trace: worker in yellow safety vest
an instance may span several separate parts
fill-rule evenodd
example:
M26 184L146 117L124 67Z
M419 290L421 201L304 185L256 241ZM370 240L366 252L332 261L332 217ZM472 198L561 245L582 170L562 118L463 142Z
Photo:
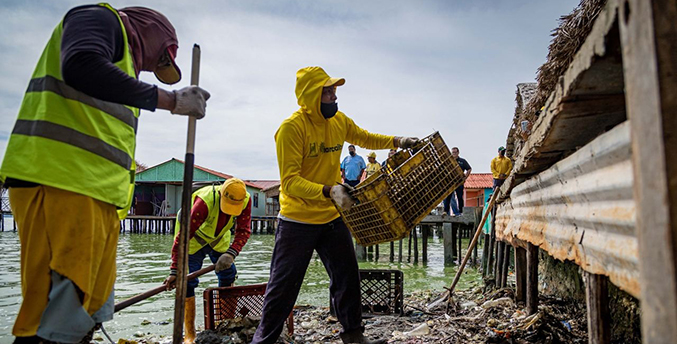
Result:
M243 181L236 178L227 179L222 185L215 185L205 186L195 191L192 195L192 205L190 217L189 246L188 264L190 273L200 270L207 254L214 265L220 288L233 285L237 272L234 261L250 237L251 209L250 196ZM185 334L184 343L193 343L196 335L195 326L195 290L199 282L198 278L188 281L185 305L185 315L184 322ZM177 271L179 244L180 222L180 214L177 214L175 236L172 248L172 259L170 274L164 282L168 290L174 289ZM234 227L235 238L231 244L231 231Z
M103 3L72 8L53 31L33 73L8 142L0 171L0 178L9 191L9 198L18 229L21 248L21 275L23 300L13 328L16 343L58 342L63 343L88 342L97 324L113 319L113 287L116 275L116 251L121 218L125 217L132 202L135 168L136 133L140 110L166 109L175 114L203 117L209 93L195 85L171 92L137 80L140 71L151 71L163 83L174 84L182 78L174 59L179 45L174 28L167 18L157 11L140 7L117 9Z

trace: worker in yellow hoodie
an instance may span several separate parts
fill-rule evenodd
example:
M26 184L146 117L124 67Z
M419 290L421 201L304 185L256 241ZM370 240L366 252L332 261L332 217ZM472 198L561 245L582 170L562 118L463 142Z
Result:
M416 144L418 140L412 137L397 137L370 133L356 125L354 121L338 110L336 88L344 84L345 80L341 78L331 78L321 67L307 67L299 70L296 75L296 94L300 108L283 122L275 135L278 163L281 179L279 225L277 230L270 271L270 276L264 301L262 319L251 343L275 343L283 328L283 324L292 309L297 297L313 252L317 252L325 267L330 278L330 291L334 308L343 329L340 336L344 343L385 343L385 340L369 341L363 334L360 286L357 262L351 236L333 203L332 198L342 209L349 209L355 202L349 195L346 187L340 184L340 157L344 143L348 142L369 149L408 148Z

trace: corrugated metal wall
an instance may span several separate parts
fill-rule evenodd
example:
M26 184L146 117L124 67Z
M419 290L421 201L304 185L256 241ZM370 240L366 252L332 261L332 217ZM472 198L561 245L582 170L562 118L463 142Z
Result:
M635 297L639 297L639 286L638 249L635 231L635 204L633 198L633 178L630 141L630 127L628 122L624 122L586 145L570 156L514 188L507 201L498 206L496 224L497 239L521 245L520 240L537 245L557 259L573 261L590 273L608 275L612 282Z

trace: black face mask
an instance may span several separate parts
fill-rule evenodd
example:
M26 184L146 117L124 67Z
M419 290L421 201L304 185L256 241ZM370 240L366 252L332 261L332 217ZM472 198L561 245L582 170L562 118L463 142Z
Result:
M348 153L352 156L355 156L356 153L351 151L351 152Z
M321 112L324 118L328 119L334 116L338 110L338 104L335 102L330 104L322 103L321 104Z

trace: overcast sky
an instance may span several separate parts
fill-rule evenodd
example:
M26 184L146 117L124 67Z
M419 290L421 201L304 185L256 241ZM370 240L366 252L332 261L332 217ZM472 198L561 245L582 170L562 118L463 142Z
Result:
M489 172L489 164L499 146L504 145L514 112L516 83L533 81L538 67L545 61L551 30L557 26L559 17L572 11L579 0L429 1L144 1L143 6L154 8L167 16L176 28L179 39L178 62L185 78L173 88L189 85L191 46L196 42L202 47L201 86L211 92L206 117L198 122L195 160L197 164L246 179L279 179L273 135L281 122L298 108L294 93L295 73L299 68L312 65L322 66L330 76L346 78L346 84L337 90L339 108L364 129L385 134L424 137L437 129L449 146L457 146L476 172ZM3 1L0 5L0 77L0 151L3 155L26 87L39 56L53 29L67 11L82 1ZM184 159L187 119L159 110L155 112L142 111L138 132L136 159L151 166L173 158ZM140 4L124 0L110 3L117 8ZM142 73L142 80L159 84L152 74ZM377 151L379 162L387 151ZM369 151L359 148L357 153L365 156ZM342 154L347 154L347 143Z

